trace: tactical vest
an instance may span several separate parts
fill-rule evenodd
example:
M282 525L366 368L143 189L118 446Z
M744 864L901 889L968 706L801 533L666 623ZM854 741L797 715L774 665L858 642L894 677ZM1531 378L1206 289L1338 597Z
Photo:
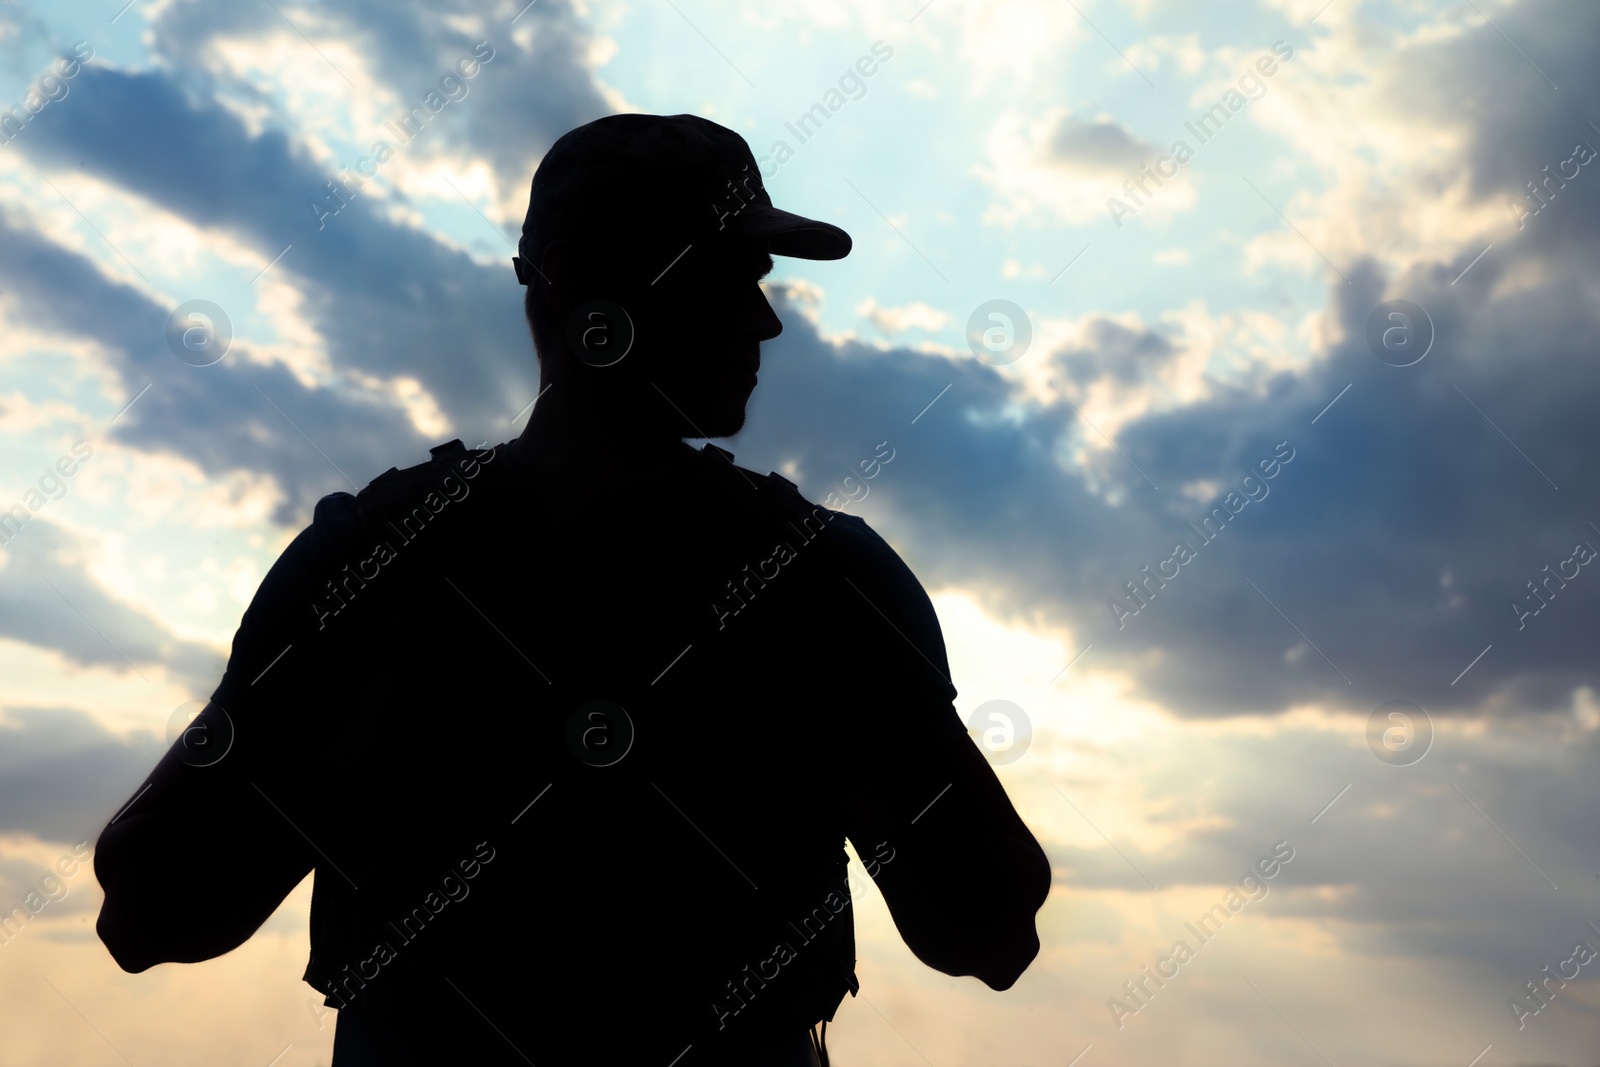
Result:
M845 993L856 994L854 924L841 837L830 846L819 841L806 863L808 885L791 890L789 900L807 903L746 914L741 934L716 941L722 968L696 997L701 1013L694 1025L708 1039L737 1031L753 1043L802 1030L821 1020L831 1020ZM454 546L456 537L491 545L503 545L505 531L483 527L510 495L529 492L530 483L507 444L480 453L455 440L431 449L432 460L404 470L391 468L355 496L334 493L318 503L316 521L357 555L378 539L411 537L420 546L428 536ZM319 866L312 901L310 958L303 978L325 996L324 1004L352 1012L380 1006L393 998L383 979L351 984L352 969L368 962L373 945L400 935L394 918L423 883L415 881L387 895L354 891L346 880ZM827 524L861 520L811 504L788 479L735 467L732 454L708 444L695 456L705 485L749 503L746 510L758 541L787 543L816 558L822 555ZM739 625L708 596L694 641L715 649L714 638L724 626ZM571 709L561 704L578 698L529 677L533 695L555 706L535 712L565 719ZM573 759L570 767L551 772L552 789L581 788L593 771ZM718 915L677 918L703 923L710 943ZM456 852L471 853L475 830L464 828ZM517 649L538 671L541 649ZM665 971L694 962L653 961ZM478 877L488 879L499 873L490 861ZM422 958L413 949L401 948L402 959ZM716 864L693 855L683 862ZM725 869L715 873L732 882Z

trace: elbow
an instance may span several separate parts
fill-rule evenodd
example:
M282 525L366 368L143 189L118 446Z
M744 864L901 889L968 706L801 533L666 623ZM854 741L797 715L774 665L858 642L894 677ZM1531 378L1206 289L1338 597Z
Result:
M1013 909L1014 923L989 942L981 967L968 972L996 991L1003 991L1012 987L1037 957L1041 947L1035 917L1048 898L1052 880L1052 872L1048 859L1036 843L1029 842L1033 845L1029 861L1019 865L1015 882L1016 896Z
M129 935L123 924L117 922L109 905L103 906L96 923L96 933L118 966L125 972L135 974L143 972L161 961L151 954L147 946L140 944L137 938Z
M1006 991L1016 983L1038 955L1041 946L1031 918L1024 927L998 934L992 926L958 932L953 926L947 926L938 936L938 944L907 938L907 945L922 962L947 975L975 977L995 991Z
M191 917L172 913L166 909L165 902L148 897L138 891L138 887L118 883L106 884L102 879L105 895L95 926L96 934L120 969L131 974L141 973L160 963L173 962L194 962L216 954L196 940L198 932Z
M1048 858L1032 837L1004 842L989 860L1003 874L977 885L969 881L949 885L947 894L906 896L901 883L882 884L891 912L907 944L921 961L947 975L976 977L998 992L1011 988L1037 957L1041 947L1036 924L1037 914L1047 900L1053 875ZM974 897L984 902L980 911L971 907ZM940 878L919 879L923 887Z
M993 990L1003 991L1012 987L1037 957L1041 947L1034 920L1034 909L1030 908L1001 924L991 915L975 921L970 914L947 915L937 922L928 916L924 925L908 929L909 924L900 924L907 945L922 962L947 975L976 977Z
M1037 914L1047 900L1051 889L1053 874L1049 858L1034 841L1031 868L1026 877L1021 911L1026 916L992 980L979 976L992 988L998 991L1010 989L1037 957L1041 947L1037 931Z
M1036 933L1030 924L1025 936L1008 945L1003 946L1003 950L981 968L973 971L973 975L995 991L1006 991L1015 984L1037 956L1041 946Z
M154 957L144 939L139 936L142 926L133 916L137 909L129 907L126 885L114 876L120 869L113 861L116 841L107 842L111 834L102 835L93 860L95 874L104 894L101 907L95 926L97 936L120 968L127 973L140 973L162 961Z
M138 974L160 963L197 963L217 957L238 947L254 932L254 928L197 928L189 916L173 915L152 920L147 913L131 914L130 909L117 907L108 899L96 921L96 933L122 971Z
M123 894L110 878L111 864L106 860L104 848L97 848L94 858L94 870L103 892L102 904L95 924L96 935L119 967L127 973L139 973L147 969L157 961L147 959L132 932L136 928L121 916Z

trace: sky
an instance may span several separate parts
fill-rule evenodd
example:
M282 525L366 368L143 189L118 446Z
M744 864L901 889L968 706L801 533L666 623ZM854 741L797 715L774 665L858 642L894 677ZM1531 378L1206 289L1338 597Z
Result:
M0 579L0 907L34 902L0 948L3 1062L327 1065L335 1021L304 983L309 879L245 946L213 961L122 974L94 935L93 841L221 676L233 633L261 578L322 498L423 460L431 444L509 440L525 425L539 381L510 259L540 156L565 130L612 112L699 113L747 138L776 204L846 228L855 250L842 262L779 259L765 286L785 330L767 345L746 429L721 443L747 468L779 471L820 502L885 441L895 457L845 505L892 543L934 598L965 719L1054 868L1036 963L1005 993L927 969L906 950L869 879L856 902L861 988L828 1029L837 1063L879 1065L1593 1067L1600 1041L1600 947L1596 547L1600 547L1600 362L1600 8L1583 0L1272 0L1206 5L1153 0L828 0L782 9L699 0L480 2L0 2L0 224ZM442 88L451 98L404 144L386 125ZM333 214L328 181L372 172ZM204 895L205 856L173 888ZM828 116L803 139L789 127L818 104ZM1228 917L1203 940L1189 928L1208 912Z

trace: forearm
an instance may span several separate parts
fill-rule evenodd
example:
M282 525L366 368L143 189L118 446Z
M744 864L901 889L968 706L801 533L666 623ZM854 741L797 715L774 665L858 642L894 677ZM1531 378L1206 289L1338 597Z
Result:
M1010 987L1036 956L1039 948L1034 918L1048 896L1052 877L1049 859L1015 809L990 764L963 732L941 741L907 745L900 755L901 765L894 778L855 794L852 807L857 822L850 836L860 845L886 839L895 851L892 860L873 873L902 937L919 959L946 974L976 976L996 990Z
M244 760L231 767L187 765L176 747L164 756L134 800L102 831L95 850L94 872L106 895L95 929L119 965L135 973L160 962L193 962L217 956L238 946L254 932L312 866L303 844L285 838L283 830L269 820L281 818L241 780Z
M893 862L883 865L876 879L905 942L925 964L947 974L975 976L996 990L1010 988L1036 956L1040 946L1035 925L1036 914L1048 895L1051 879L1050 861L1025 828L1020 836L1010 834L988 837L981 846L953 849L937 841L921 842L902 836Z
M161 962L193 962L220 954L233 946L224 944L232 933L223 934L210 924L185 921L205 909L179 887L193 885L185 873L204 866L198 843L205 835L196 835L184 841L175 840L159 815L133 813L124 815L102 833L95 852L94 869L105 895L95 930L120 967L135 974Z
M104 832L95 855L95 872L106 893L95 930L121 968L135 973L161 962L195 962L216 957L241 945L259 928L312 867L309 859L285 852L240 828L189 822L175 835L158 815L128 815ZM230 839L238 844L215 847L216 842Z

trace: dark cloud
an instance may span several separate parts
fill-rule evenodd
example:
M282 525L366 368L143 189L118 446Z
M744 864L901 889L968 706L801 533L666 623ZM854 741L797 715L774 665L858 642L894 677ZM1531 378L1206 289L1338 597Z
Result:
M73 663L121 672L161 664L189 681L199 691L209 691L225 664L224 658L207 646L179 638L159 622L113 597L84 571L87 550L66 531L42 516L34 516L6 543L4 568L0 568L0 636L58 651Z
M989 582L1009 602L1019 581L1035 567L1050 575L1050 600L1070 586L1087 584L1087 573L1073 573L1080 563L1093 570L1093 562L1061 552L1062 544L1100 545L1116 538L1117 519L1058 456L1058 444L1072 421L1070 410L1030 408L1020 424L998 414L1014 401L1012 386L996 370L965 356L946 358L899 349L884 351L850 341L836 347L822 341L779 286L775 304L785 324L784 334L764 345L762 381L752 400L746 429L730 446L748 466L775 469L787 459L800 463L802 490L822 501L884 439L897 451L894 459L871 484L871 494L859 510L919 559L924 584ZM891 503L887 514L873 500ZM1097 461L1094 473L1105 473L1105 464Z
M449 106L451 113L405 149L437 156L469 156L488 160L496 176L524 196L535 165L549 145L566 130L610 112L583 61L592 38L569 2L547 0L526 8L524 0L508 0L488 5L464 1L397 6L372 0L337 0L318 4L310 11L284 5L282 15L263 5L220 8L203 0L189 0L166 7L152 25L152 49L176 75L184 76L219 38L256 37L286 32L285 17L311 35L350 43L367 68L411 108L482 41L493 47L494 57L468 85L468 97ZM267 100L250 84L230 81L221 90ZM370 131L373 138L386 136L381 128Z
M1173 360L1179 350L1168 338L1152 330L1131 328L1107 318L1093 318L1086 324L1082 342L1065 346L1050 355L1051 360L1061 367L1062 376L1080 386L1108 378L1122 385L1150 384Z
M197 58L217 40L283 32L270 5L254 10L176 3L153 26L153 46L167 68L135 73L87 63L72 81L71 106L52 107L31 124L14 146L43 166L96 174L119 189L256 249L264 265L290 244L294 247L272 269L300 290L306 313L340 368L363 375L418 378L469 443L506 436L511 416L536 392L536 370L520 307L522 291L507 268L490 269L424 232L393 223L359 197L321 229L307 204L329 178L293 137L294 117L280 114L254 133L219 98L251 95L247 84L211 82ZM430 443L391 399L351 387L308 387L285 368L247 362L248 342L238 338L227 360L199 369L178 361L166 346L167 308L136 288L113 281L96 264L0 212L0 281L20 319L40 328L93 339L108 354L121 396L143 395L109 432L122 445L188 457L212 475L243 469L271 475L286 493L273 518L282 525L303 526L317 497L363 484L385 468L421 460ZM606 110L576 57L584 51L569 7L543 3L517 22L534 43L527 51L503 33L476 37L447 27L454 13L442 8L363 10L356 4L318 11L336 17L403 100L417 99L478 40L489 38L496 50L450 118L427 127L407 152L487 154L501 174L522 183L554 136ZM60 558L61 531L36 518L11 547L16 579L1 618L12 637L60 650L77 662L114 667L163 661L191 678L213 680L222 664L211 651L181 641L104 593ZM105 634L98 637L41 579L47 575ZM103 254L140 263L142 249L122 237Z
M1181 920L1195 918L1280 840L1293 847L1294 857L1267 883L1267 894L1241 911L1241 924L1268 915L1312 920L1335 934L1350 955L1461 962L1466 984L1484 988L1495 1010L1543 965L1567 954L1593 915L1585 894L1600 877L1600 865L1580 846L1600 813L1600 803L1585 786L1600 750L1600 735L1557 720L1534 724L1504 723L1487 736L1437 738L1425 758L1410 767L1392 767L1373 757L1360 737L1288 729L1263 737L1193 737L1153 758L1130 742L1098 757L1127 777L1125 785L1167 809L1145 819L1155 824L1199 818L1215 825L1186 829L1165 847L1144 849L1124 835L1111 833L1114 849L1042 838L1059 886L1147 893L1197 886L1217 887L1214 896L1167 921L1164 935L1185 938ZM1092 771L1086 779L1061 775L1058 787L1083 810L1074 812L1048 785L1039 790L1030 824L1066 826L1085 833L1117 816L1086 803L1102 779ZM1039 805L1059 804L1061 817L1047 823L1037 815ZM1540 774L1530 776L1523 761L1530 752L1541 753Z
M59 843L94 842L110 818L132 796L168 746L148 733L136 732L126 740L113 735L82 710L63 707L11 707L0 725L0 832L32 834L45 841Z
M1047 141L1047 155L1055 162L1082 170L1122 175L1134 172L1160 154L1160 150L1136 137L1116 121L1100 119L1091 122L1068 114L1058 120Z
M410 455L422 455L428 443L401 411L368 398L306 387L284 366L265 367L243 361L247 345L241 341L223 362L199 369L177 359L166 344L166 323L172 308L159 306L135 288L111 280L92 262L0 214L0 286L11 296L15 315L40 328L92 339L105 349L120 380L114 391L133 400L148 384L149 390L106 432L120 443L155 453L181 454L214 476L240 469L272 474L286 494L274 518L285 525L303 524L320 495L351 488L330 462L359 485ZM438 369L431 378L447 377Z
M949 364L920 355L866 356L821 345L807 324L789 317L744 438L753 461L798 457L817 495L869 432L908 443L861 509L908 547L926 584L982 586L992 612L1021 624L1042 618L1072 625L1099 665L1127 668L1144 694L1183 716L1271 712L1319 699L1361 708L1406 698L1434 711L1516 714L1567 708L1573 688L1595 682L1590 638L1600 627L1600 571L1584 567L1538 615L1520 619L1512 604L1585 540L1600 548L1600 472L1583 458L1600 449L1590 401L1600 393L1600 364L1593 357L1600 321L1589 289L1600 265L1592 244L1573 239L1558 220L1496 247L1453 285L1483 246L1465 246L1447 263L1420 263L1391 279L1370 261L1345 265L1351 283L1332 285L1327 319L1336 343L1314 365L1236 388L1215 382L1209 399L1123 425L1114 452L1068 408L1017 397L1000 372L963 359ZM1427 62L1453 61L1461 78L1492 54L1506 108L1532 127L1559 127L1566 104L1487 26L1445 53L1422 48ZM1089 323L1090 344L1052 355L1075 383L1146 376L1172 354L1159 330L1131 330L1105 319ZM1367 321L1385 299L1414 300L1429 313L1437 335L1427 359L1402 369L1379 362L1366 343ZM1207 516L1283 441L1295 458L1208 544L1186 525ZM1124 587L1168 558L1181 538L1197 553L1120 628L1110 598L1135 608ZM1564 189L1546 213L1562 210L1579 231L1600 217L1600 168ZM1594 37L1544 34L1552 69L1575 68ZM1074 473L1060 458L1063 434L1095 448L1091 468ZM898 418L951 381L951 392L913 428ZM1202 502L1178 491L1199 480L1220 483L1218 498ZM1569 5L1544 4L1526 17L1558 23ZM1470 157L1497 150L1484 130Z
M1305 373L1280 373L1251 391L1217 385L1209 400L1142 418L1122 428L1113 452L1064 405L1018 400L1000 372L974 362L824 345L802 318L786 315L739 449L755 466L799 459L809 493L822 497L871 440L887 438L901 450L860 509L909 549L926 584L980 586L993 612L1018 623L1044 618L1072 625L1099 665L1128 667L1144 693L1180 714L1213 715L1275 711L1316 699L1369 708L1389 699L1410 699L1434 711L1565 709L1573 687L1595 681L1586 641L1600 623L1600 591L1584 596L1588 570L1520 632L1511 601L1585 536L1600 546L1579 502L1594 499L1600 480L1578 457L1600 447L1586 401L1600 390L1600 369L1580 356L1599 325L1576 274L1559 274L1546 289L1494 299L1497 276L1534 250L1529 246L1452 289L1453 270L1430 266L1388 283L1371 267L1354 267L1349 291L1335 291L1330 315L1345 338ZM1365 343L1366 319L1383 299L1404 295L1428 309L1438 330L1434 353L1412 368L1378 362ZM1208 544L1190 528L1226 500L1285 441L1294 456ZM1183 537L1197 553L1136 616L1119 619L1108 599L1135 606L1123 586L1167 558ZM1119 351L1165 354L1166 340L1103 322L1088 332L1108 339L1099 364L1113 375ZM1059 456L1066 435L1080 436L1098 450L1088 471L1071 472ZM1204 502L1181 495L1180 486L1204 480L1222 483L1218 498ZM909 419L948 383L952 390L913 427ZM1089 485L1115 485L1124 496L1116 507ZM1496 645L1457 686L1450 682L1490 643ZM1555 492L1522 453L1540 463L1562 489ZM1312 426L1312 419L1348 385L1350 391ZM1068 354L1069 365L1091 365L1086 354Z
M151 44L166 68L139 73L87 64L74 80L72 106L49 109L16 144L43 165L91 172L204 228L225 231L260 254L263 266L292 244L272 271L300 289L305 313L341 369L385 378L416 377L468 442L503 436L511 418L535 394L537 373L520 306L522 292L503 258L490 269L426 233L392 222L361 195L321 226L309 206L331 176L294 140L295 117L245 82L213 82L200 59L217 40L283 33L287 28L268 4L253 9L180 2L166 7L152 27ZM123 393L131 397L153 379L157 384L115 431L123 444L186 455L212 473L242 468L273 473L288 495L274 518L288 525L305 521L316 498L422 456L428 444L391 399L354 390L308 389L283 368L262 372L234 358L200 372L177 362L165 348L168 312L33 233L1 219L0 285L22 297L22 315L41 325L92 336L115 355ZM466 4L409 8L356 3L319 5L314 15L288 7L295 25L324 26L356 43L367 63L405 101L415 103L480 40L489 40L495 57L468 83L471 91L401 150L419 155L486 157L507 186L524 190L538 158L559 133L608 111L580 59L588 44L570 6L557 2L526 10L514 29L532 41L526 48L510 39L515 5L490 15ZM263 130L253 134L221 97L245 98L274 114ZM137 266L141 250L123 241L117 245ZM508 259L513 247L503 232L493 244ZM482 35L459 28L481 18Z
M1413 48L1395 64L1380 94L1398 117L1415 125L1419 136L1430 137L1441 127L1462 129L1470 139L1461 163L1475 193L1488 201L1502 201L1509 195L1526 193L1525 182L1543 178L1546 164L1554 171L1579 140L1600 150L1600 135L1590 123L1595 117L1593 102L1600 98L1600 69L1594 62L1593 43L1600 38L1600 7L1580 0L1533 0L1497 11L1494 23L1505 36L1485 24L1461 36ZM1600 220L1592 210L1564 211L1558 226L1541 226L1530 220L1530 228L1547 231L1543 239L1564 244L1593 239ZM1600 167L1586 166L1574 185L1600 184ZM1558 183L1550 187L1559 200L1564 194ZM1453 180L1460 172L1453 169L1442 177Z

